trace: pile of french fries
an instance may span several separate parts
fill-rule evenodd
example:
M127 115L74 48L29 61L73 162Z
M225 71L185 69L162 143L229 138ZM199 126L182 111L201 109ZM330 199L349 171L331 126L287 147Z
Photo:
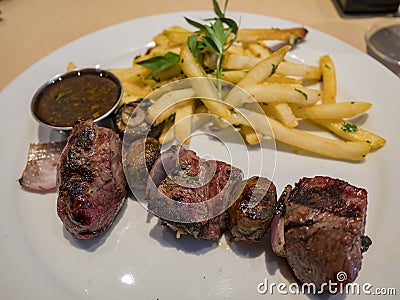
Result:
M372 150L380 148L386 143L385 139L352 123L347 119L356 117L369 109L372 104L365 102L337 102L337 88L335 66L329 54L319 58L319 65L314 66L290 62L284 58L294 42L303 39L307 32L304 28L290 28L286 29L239 29L237 40L227 51L222 63L223 69L223 80L236 85L219 101L209 101L217 98L215 87L206 79L186 88L167 92L159 97L148 110L148 121L157 124L165 122L164 130L160 137L162 143L174 138L187 144L191 132L202 124L196 124L197 114L216 116L213 120L223 119L238 128L248 144L258 144L264 136L271 136L278 141L322 156L341 160L360 161ZM134 58L131 67L110 70L119 77L124 87L124 96L121 104L133 101L147 96L166 84L186 78L205 77L187 44L187 38L195 33L180 26L172 26L154 37L154 46L145 54ZM164 56L168 51L180 55L179 63L149 78L152 70L137 63L155 56ZM204 51L200 62L207 71L208 78L213 78L217 56L210 51ZM311 122L334 134L331 138L296 128L304 120ZM282 41L286 45L273 52L267 45L266 40ZM254 99L262 110L253 110ZM252 97L244 96L243 90ZM175 125L174 131L170 129ZM266 120L270 125L266 126Z

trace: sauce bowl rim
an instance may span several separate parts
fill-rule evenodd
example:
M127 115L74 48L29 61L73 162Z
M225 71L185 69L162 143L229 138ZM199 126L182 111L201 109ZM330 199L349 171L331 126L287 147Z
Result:
M70 131L72 128L72 126L59 126L51 125L45 122L38 117L35 112L35 105L44 90L50 86L56 84L64 79L68 78L77 77L90 74L95 75L106 78L110 80L116 84L118 91L118 96L113 105L107 112L92 121L96 123L106 118L114 112L120 103L122 99L123 95L123 86L119 78L114 74L106 69L94 67L88 67L70 71L60 74L54 76L42 84L35 93L31 101L30 107L30 111L33 117L39 124L54 130L63 131Z

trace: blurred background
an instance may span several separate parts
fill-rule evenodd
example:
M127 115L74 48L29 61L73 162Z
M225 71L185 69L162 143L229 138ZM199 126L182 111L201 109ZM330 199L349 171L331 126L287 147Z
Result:
M0 55L0 89L2 89L28 67L63 45L94 31L121 22L145 16L177 11L200 10L211 10L211 0L161 0L70 0L66 1L56 0L0 0L0 36L1 40ZM399 19L398 6L400 0L248 0L229 0L229 10L262 14L284 19L317 29L340 39L366 53L366 44L364 38L365 32L376 22L389 19ZM134 36L125 38L134 39Z

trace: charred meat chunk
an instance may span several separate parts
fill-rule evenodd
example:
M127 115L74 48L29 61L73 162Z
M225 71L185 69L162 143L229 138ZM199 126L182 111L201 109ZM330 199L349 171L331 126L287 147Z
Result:
M235 201L228 211L227 222L227 226L234 240L241 241L245 243L259 241L264 235L269 227L272 220L276 213L276 203L277 199L276 188L272 182L266 178L255 176L241 182L235 190L233 196Z
M221 161L200 159L195 152L181 147L173 146L162 154L153 166L147 188L147 195L149 199L148 209L159 217L163 223L179 233L190 234L197 238L202 239L216 240L220 238L226 229L226 210L231 204L231 192L242 179L243 174L241 170Z
M57 188L58 192L57 207L57 212L67 231L79 239L89 239L97 236L109 228L123 205L126 193L126 184L122 164L122 145L119 136L109 129L96 126L91 120L75 123L60 157L57 167Z
M123 104L117 111L114 116L113 120L115 131L129 143L138 139L143 138L150 137L157 138L161 133L163 127L162 123L156 126L151 126L151 124L146 123L145 118L146 111L149 105L150 105L148 99L139 98L138 100Z
M365 189L356 187L342 180L328 177L318 176L312 178L303 178L292 187L287 186L279 201L282 212L276 216L271 227L271 242L275 253L286 258L296 277L302 282L313 283L319 288L325 287L328 282L346 284L355 280L361 267L367 204L367 193ZM337 277L340 271L347 273L347 278L343 281Z
M143 139L139 139L130 144L129 148L127 150L123 155L123 161L127 178L129 185L132 190L145 190L148 176L151 169L160 154L160 144L157 139L151 138L145 138Z

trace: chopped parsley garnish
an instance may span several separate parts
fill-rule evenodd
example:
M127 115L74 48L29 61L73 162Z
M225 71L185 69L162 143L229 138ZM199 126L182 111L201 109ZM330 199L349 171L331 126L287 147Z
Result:
M272 68L270 76L271 74L271 76L276 72L277 66L276 64L272 64Z
M308 95L303 91L299 89L295 88L294 90L302 95L305 99L306 100L308 100Z
M357 125L352 124L347 122L343 122L345 123L342 123L342 127L341 128L344 132L348 133L353 132L357 132L358 130L358 129Z

